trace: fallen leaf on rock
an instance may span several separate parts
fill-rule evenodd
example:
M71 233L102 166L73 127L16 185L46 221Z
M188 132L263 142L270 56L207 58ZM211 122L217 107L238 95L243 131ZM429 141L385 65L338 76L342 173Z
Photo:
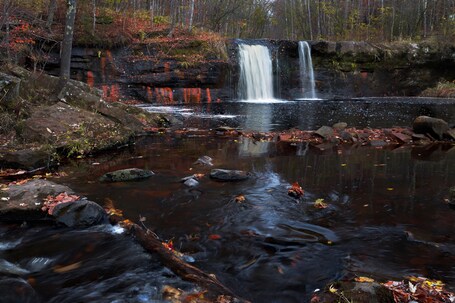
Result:
M317 199L314 203L314 207L315 207L319 209L324 209L328 207L328 204L324 202L324 199Z
M295 198L299 198L303 196L304 195L304 191L300 185L296 182L292 184L292 185L288 190L288 195L289 195Z
M375 280L367 277L359 276L361 277L356 277L355 280L356 282L365 283L370 283L375 282Z
M80 196L74 195L69 195L65 192L63 192L56 196L48 196L44 199L43 204L42 210L48 212L51 216L56 205L63 203L67 203L76 201L80 199Z

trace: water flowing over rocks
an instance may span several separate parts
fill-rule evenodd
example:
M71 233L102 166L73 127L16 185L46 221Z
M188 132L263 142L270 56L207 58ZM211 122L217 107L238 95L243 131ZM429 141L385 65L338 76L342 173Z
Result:
M56 205L53 210L53 215L55 218L56 222L64 225L68 227L83 227L96 225L101 224L105 224L109 223L107 214L105 210L100 206L94 202L86 200L80 200L78 201L63 203Z

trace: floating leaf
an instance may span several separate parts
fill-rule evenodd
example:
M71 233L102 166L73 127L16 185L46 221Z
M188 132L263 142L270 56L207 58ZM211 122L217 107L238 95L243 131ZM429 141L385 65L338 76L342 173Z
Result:
M217 234L212 234L207 237L211 240L220 240L222 238L221 235Z
M329 291L332 293L337 293L338 292L338 288L337 290L333 285L333 284L329 286Z
M328 204L324 202L324 199L320 198L321 199L317 199L314 203L314 207L318 208L319 209L324 209L328 207Z
M245 202L245 200L246 200L244 196L240 194L241 195L236 196L234 200L236 201L234 202L241 203Z
M288 190L288 195L289 195L295 198L299 198L304 195L304 191L300 185L296 182L292 184L292 185Z
M82 262L78 262L69 265L63 266L58 265L53 267L53 271L57 273L64 273L80 268L80 267L82 264Z

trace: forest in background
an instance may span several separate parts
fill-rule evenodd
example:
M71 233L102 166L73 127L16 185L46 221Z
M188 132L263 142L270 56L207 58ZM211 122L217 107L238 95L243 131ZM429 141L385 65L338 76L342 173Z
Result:
M18 57L26 57L34 63L46 61L45 52L54 46L58 48L63 36L66 13L69 3L78 4L74 32L74 45L105 48L137 42L147 42L156 37L191 39L211 41L220 41L225 38L262 38L300 40L330 40L334 41L349 40L377 42L406 41L455 41L455 0L35 0L1 0L0 5L1 12L0 25L0 61L17 61Z

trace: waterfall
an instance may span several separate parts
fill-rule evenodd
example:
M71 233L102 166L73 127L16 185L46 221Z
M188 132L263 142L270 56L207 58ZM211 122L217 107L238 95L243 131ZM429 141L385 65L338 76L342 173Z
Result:
M270 52L266 46L258 45L253 45L239 44L240 66L240 78L239 89L240 97L245 100L270 100L274 99L273 86L273 73L272 62Z
M304 98L309 98L313 99L317 98L315 90L315 84L313 67L311 55L311 50L309 44L305 41L299 41L299 50L300 72L300 77L302 93Z

